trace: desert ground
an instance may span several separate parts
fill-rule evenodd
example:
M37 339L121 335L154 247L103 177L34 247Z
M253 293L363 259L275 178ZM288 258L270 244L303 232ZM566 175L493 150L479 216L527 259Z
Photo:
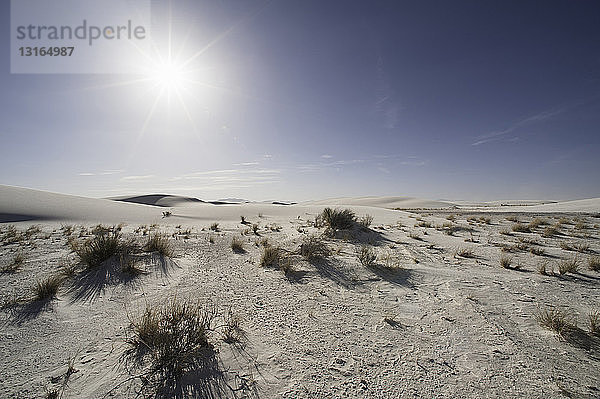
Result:
M286 205L267 203L212 204L174 196L159 195L122 201L78 197L0 185L0 398L95 398L120 397L279 398L600 398L600 199L559 202L543 201L451 202L402 197L339 198ZM163 325L171 326L171 336L148 334ZM111 238L117 247L104 252L96 247Z

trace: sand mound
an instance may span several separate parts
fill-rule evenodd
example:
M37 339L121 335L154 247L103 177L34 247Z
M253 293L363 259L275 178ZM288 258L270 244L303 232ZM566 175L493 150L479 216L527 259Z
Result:
M372 197L356 197L358 198L348 197L335 198L313 201L309 201L302 203L308 205L333 205L337 206L346 205L354 205L396 209L394 208L407 209L425 209L448 208L452 207L454 204L447 202L429 200L411 197L381 196L380 197L374 196Z
M117 202L105 199L96 199L55 193L11 186L0 185L0 222L16 222L32 220L64 220L98 222L120 222L152 220L160 218L161 214L155 208L144 205L132 204Z
M192 197L187 197L170 195L162 194L151 194L149 195L144 195L129 197L130 196L122 197L112 197L108 199L117 201L134 203L148 205L163 207L171 207L193 203L201 203L205 201Z

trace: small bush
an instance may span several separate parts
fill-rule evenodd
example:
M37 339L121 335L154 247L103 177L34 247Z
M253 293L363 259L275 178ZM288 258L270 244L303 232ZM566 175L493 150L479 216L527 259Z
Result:
M366 267L372 267L375 263L376 259L376 255L374 251L371 247L366 245L362 245L356 249L356 255L361 264Z
M7 265L3 267L0 271L0 272L5 273L13 273L19 270L23 265L25 260L25 256L21 253L17 253L13 258L10 264Z
M553 226L550 226L545 228L542 234L542 237L549 238L553 237L559 234L559 231L557 227Z
M174 254L174 250L168 238L165 234L157 233L153 233L148 239L143 249L147 252L155 252L163 256L168 257L172 257Z
M419 227L430 228L432 227L432 223L428 221L422 221L416 224L415 223L415 227Z
M202 370L210 363L214 355L213 347L208 340L207 333L215 316L214 308L203 307L190 301L179 301L172 299L163 305L147 306L142 316L137 320L132 321L133 336L127 339L130 349L125 353L144 363L149 363L149 376L154 384L166 386L174 386L184 373L194 370Z
M373 216L367 214L360 218L359 222L358 222L364 229L369 228L373 221Z
M589 313L588 318L590 329L590 333L593 335L600 336L600 311L593 311Z
M564 309L552 306L550 306L542 310L538 310L537 319L540 325L553 331L560 335L562 335L569 329L576 325L576 320L572 313Z
M508 269L512 268L511 267L512 262L512 258L507 256L502 255L500 258L500 264L503 268Z
M577 251L577 252L584 253L589 252L590 248L589 244L585 243L577 243L573 245L573 249Z
M548 275L548 267L549 263L546 261L542 262L538 265L538 273L542 275Z
M600 256L593 256L589 258L588 262L588 266L590 270L595 271L600 271Z
M570 259L559 262L558 269L560 274L563 275L569 273L577 273L579 268L579 262L577 258L576 257L571 259Z
M503 229L498 232L502 235L504 235L511 236L512 234L513 233L509 230L507 229Z
M258 231L259 229L259 228L258 224L253 224L252 226L252 230L255 235L259 235Z
M505 219L508 221L509 221L517 223L519 222L518 218L515 216L510 216Z
M242 239L240 237L234 236L232 239L231 244L231 248L234 252L239 253L245 252L244 251L244 247Z
M457 251L456 255L461 257L468 258L473 258L474 256L473 250L469 248L462 248Z
M545 255L545 250L542 248L536 247L532 247L531 246L530 251L533 255L541 256Z
M448 216L447 215L446 219L453 222L456 220L456 215L452 214Z
M538 226L547 225L548 223L548 221L544 219L540 218L535 218L530 222L528 226L530 229L534 229L540 227Z
M356 222L356 215L352 210L348 209L341 210L336 208L337 209L332 209L327 207L321 212L320 217L324 224L330 228L334 231L345 229L352 229Z
M521 223L514 223L511 228L513 232L529 233L531 232L530 228L526 225Z
M37 281L34 289L34 300L39 301L43 301L50 300L56 297L59 289L63 281L62 276L51 276L42 281Z
M214 223L211 224L209 228L210 228L210 230L217 232L219 231L219 223L214 222Z
M411 232L410 234L409 232L409 237L416 240L422 240L421 236L417 233L419 232Z
M119 232L111 231L100 233L93 236L93 237L82 242L71 241L71 248L78 256L82 262L90 268L98 267L107 260L120 254L124 249L124 244L121 240L121 236Z
M281 256L280 250L278 248L270 246L264 246L260 261L260 265L263 267L269 266L274 267L278 266Z
M330 252L325 243L318 236L310 235L312 236L305 237L300 247L300 254L308 260L311 261L316 260L314 259L324 258L330 255Z

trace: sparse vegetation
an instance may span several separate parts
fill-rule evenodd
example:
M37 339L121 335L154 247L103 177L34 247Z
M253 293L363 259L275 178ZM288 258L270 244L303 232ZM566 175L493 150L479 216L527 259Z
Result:
M573 314L568 310L553 306L546 307L548 308L538 310L537 319L540 325L551 330L560 335L563 335L567 330L576 326L576 320Z
M600 311L596 310L589 313L588 318L590 330L591 335L600 336Z
M214 223L211 224L209 228L210 228L210 230L217 232L219 231L219 223L214 222Z
M172 257L174 254L174 250L172 245L167 236L158 232L151 234L144 246L144 250L147 252L155 252L163 256L168 257Z
M203 307L194 302L172 299L163 305L147 306L142 316L137 320L132 321L133 336L126 340L130 347L125 354L143 365L148 363L147 372L144 383L152 385L156 388L174 386L186 372L197 370L202 371L211 366L214 360L215 353L212 346L209 342L207 333L216 314L215 309L211 307Z
M375 263L376 259L376 255L374 250L370 246L366 245L362 245L356 248L356 255L361 264L366 267L372 267Z
M548 268L549 264L548 261L544 261L539 264L537 269L539 274L544 275L548 275ZM553 270L549 271L552 272L552 271Z
M25 260L25 256L21 253L19 251L13 258L11 262L7 265L3 267L0 270L1 273L13 273L19 270L23 265Z
M304 238L300 247L300 254L308 260L311 261L329 256L330 252L323 240L315 235L312 235Z
M513 232L528 233L532 232L531 231L530 229L527 225L518 222L518 223L513 224L511 228Z
M366 229L369 228L373 221L373 216L366 214L368 215L365 215L360 218L358 223L364 228Z
M545 250L543 248L537 247L532 247L531 246L530 251L533 255L542 256L546 255L545 254Z
M508 269L510 269L512 264L512 258L508 256L502 255L500 258L500 264L503 268Z
M529 223L528 227L531 229L535 229L539 227L540 226L549 224L547 220L542 218L536 217Z
M422 240L422 239L418 232L410 232L409 235L410 238L417 240Z
M356 222L356 215L352 210L348 209L333 209L326 207L319 216L325 225L330 228L334 232L338 230L348 229L352 229Z
M92 238L80 242L76 241L71 241L71 248L78 256L82 262L90 268L98 267L107 260L113 257L117 257L126 250L126 245L121 239L121 234L116 231L108 230L94 235Z
M462 248L458 250L457 249L456 255L461 257L468 258L472 258L474 257L474 253L472 249L468 248Z
M279 266L281 255L279 248L274 247L269 245L263 247L263 250L260 261L260 265L263 267L269 267L267 266L274 267Z
M559 229L555 226L550 226L545 228L542 234L542 237L549 238L553 237L559 234Z
M34 288L34 301L45 301L50 300L56 297L63 280L61 275L57 275L55 276L51 276L43 280L38 280Z
M589 258L588 262L588 266L590 270L595 271L600 271L600 256L593 256Z
M231 250L232 248L233 252L240 253L244 252L244 248L243 241L240 237L236 236L235 235L232 239L231 244Z
M558 269L560 274L563 275L569 273L577 273L579 268L579 261L576 256L575 258L560 261L558 265Z

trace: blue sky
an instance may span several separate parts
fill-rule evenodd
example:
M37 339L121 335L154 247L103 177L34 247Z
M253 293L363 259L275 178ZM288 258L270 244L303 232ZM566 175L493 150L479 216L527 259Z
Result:
M158 192L187 195L210 199L226 197L297 200L342 196L395 195L445 199L574 199L600 196L600 2L544 1L213 1L172 0L170 9L161 2L153 2L153 40L165 51L170 23L177 64L196 56L186 66L186 76L170 99L148 83L128 84L137 77L126 75L10 75L10 22L8 1L0 5L2 24L0 76L0 183L95 197Z

